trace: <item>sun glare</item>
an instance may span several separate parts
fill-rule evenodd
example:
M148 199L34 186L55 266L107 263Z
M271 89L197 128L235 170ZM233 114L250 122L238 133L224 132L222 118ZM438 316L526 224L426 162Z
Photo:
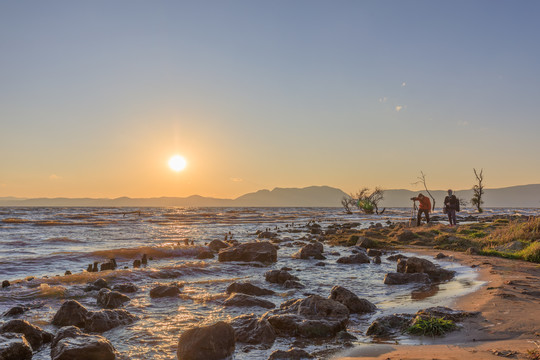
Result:
M186 168L187 163L184 157L183 157L179 155L175 155L169 159L168 166L174 171L179 172Z

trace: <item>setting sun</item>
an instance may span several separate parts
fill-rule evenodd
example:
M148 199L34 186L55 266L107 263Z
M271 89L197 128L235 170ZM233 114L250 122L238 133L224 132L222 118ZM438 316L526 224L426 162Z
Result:
M185 158L179 155L175 155L169 159L168 166L174 171L179 172L186 168L187 163Z

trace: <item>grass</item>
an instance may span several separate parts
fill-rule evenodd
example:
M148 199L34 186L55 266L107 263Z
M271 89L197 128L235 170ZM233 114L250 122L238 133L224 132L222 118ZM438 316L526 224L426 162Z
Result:
M455 329L457 326L453 321L442 318L436 317L423 318L419 316L415 318L413 325L406 329L407 333L415 335L428 336L440 336Z

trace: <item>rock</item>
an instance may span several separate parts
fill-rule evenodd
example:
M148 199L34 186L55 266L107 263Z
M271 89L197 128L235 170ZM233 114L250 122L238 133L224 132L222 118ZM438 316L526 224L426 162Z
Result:
M349 311L346 306L334 300L324 298L318 295L310 295L304 299L300 299L289 303L282 304L283 308L286 312L293 313L307 317L316 319L323 318L329 318L346 319L349 315Z
M373 260L374 263L377 264L381 264L381 260L380 256L375 256Z
M445 258L448 256L442 253L438 253L435 257L435 259L440 259Z
M369 327L366 332L366 336L372 336L387 337L400 332L407 328L413 318L413 316L409 314L394 314L392 315L380 317L371 323Z
M293 348L286 351L282 350L277 350L273 351L268 359L269 360L298 360L309 359L313 359L315 358L304 350L296 348Z
M55 336L51 345L51 360L114 360L118 358L115 350L112 344L105 338L101 336L85 334L79 328L72 326L61 328Z
M209 259L214 258L214 255L212 251L208 249L203 249L197 254L196 258L199 259Z
M140 268L141 266L141 260L136 259L136 260L133 261L133 268Z
M276 293L274 291L258 287L250 283L239 283L235 282L227 287L226 292L230 294L231 293L241 293L249 295L261 296L268 295L272 295Z
M367 254L361 252L347 257L342 257L337 260L337 263L346 264L357 264L370 263L370 260Z
M436 306L438 307L433 307L421 310L419 310L415 315L425 318L433 317L442 318L456 322L463 320L464 318L478 315L481 312L469 312L451 309L447 307Z
M401 259L407 259L408 257L404 255L400 254L394 254L396 255L392 255L388 257L387 256L387 260L392 261L397 261Z
M382 256L382 252L381 250L373 249L371 249L371 248L367 250L367 255L370 256Z
M220 262L231 261L238 261L251 262L255 261L265 263L272 263L277 261L277 250L269 241L262 241L258 242L245 243L220 250L218 255L218 259Z
M265 273L265 277L266 281L273 283L283 284L285 281L290 280L299 280L297 277L289 273L288 271L284 270L271 270Z
M466 250L466 254L471 255L478 255L480 253L479 250L473 247L471 247Z
M409 230L404 229L404 230L397 234L397 240L401 242L407 242L415 239L419 236L418 235Z
M72 275L72 272L68 270L66 270L64 274L64 276L67 276Z
M356 295L349 290L340 286L334 286L331 290L330 299L337 301L347 307L350 313L360 313L358 314L374 312L376 310L376 306L372 303L365 299L361 299Z
M430 284L431 282L428 274L422 273L412 273L414 274L393 272L385 275L384 284L391 285L398 285L410 283L419 283Z
M116 327L123 325L128 325L135 321L138 318L136 316L131 314L126 310L122 309L111 310L107 309L108 310L93 311L89 312L87 317L85 323L84 329L89 332L104 332Z
M261 307L269 309L275 308L275 304L269 301L257 298L255 296L238 293L234 293L229 296L223 303L224 306L252 307Z
M319 266L324 267L326 266L326 263L324 262L317 262L315 265L315 266Z
M363 236L360 236L357 240L355 245L365 248L370 248L377 247L377 245L378 245L376 241Z
M446 270L428 260L416 257L411 257L405 260L401 259L398 263L398 267L397 265L398 272L411 273L427 273L432 281L437 282L445 281L451 279L455 275L455 271Z
M111 259L106 263L101 264L100 269L100 271L111 270L115 270L117 266L116 260L115 259Z
M179 339L177 350L177 354L178 360L220 360L228 357L232 355L235 349L235 332L231 325L221 321L209 326L193 328L182 333Z
M298 252L292 255L293 258L302 259L307 259L314 258L319 259L322 255L323 249L324 251L323 244L319 242L313 242L315 243L311 243L307 244L301 248Z
M84 327L85 321L89 311L83 306L78 302L74 300L66 300L62 305L53 318L52 323L57 326L66 326L73 325L79 327Z
M269 231L259 232L258 237L260 239L272 239L277 237L278 236L277 233L271 232Z
M8 280L4 280L3 282L2 280L2 288L5 288L10 286L11 285L9 281Z
M350 341L357 340L357 337L349 333L345 330L341 331L336 334L336 339L343 341Z
M32 324L25 320L15 319L16 320L11 320L3 324L0 328L0 334L10 333L14 333L23 334L26 339L30 344L33 350L36 351L41 347L46 340L50 341L50 336L43 335L45 332L40 328Z
M208 244L208 248L209 248L213 251L218 252L222 249L229 247L229 244L225 243L224 241L218 240L213 240Z
M234 330L236 341L251 344L260 344L271 345L274 343L276 336L274 329L266 319L259 319L253 314L249 314L247 315L242 315L232 319L230 323Z
M124 283L122 284L118 284L113 286L113 290L125 293L134 293L138 291L138 287L132 283Z
M14 306L9 310L4 313L3 316L14 316L23 314L24 312L28 310L28 308L21 306Z
M288 280L283 283L283 287L287 289L301 289L305 288L305 286L299 282L295 280Z
M129 297L120 293L120 292L114 291L104 288L99 291L97 298L97 304L104 308L111 309L117 308L122 306L126 302L130 301Z
M147 265L148 261L148 259L147 254L143 254L142 258L141 259L141 264L143 265Z
M15 333L7 333L3 334L0 334L0 359L5 360L31 360L33 355L32 348L27 340L24 335Z
M106 280L101 278L96 280L92 283L87 284L85 291L98 291L104 288L109 288L109 286Z
M169 285L160 285L150 290L150 296L151 298L172 297L178 296L180 294L180 290L177 286Z

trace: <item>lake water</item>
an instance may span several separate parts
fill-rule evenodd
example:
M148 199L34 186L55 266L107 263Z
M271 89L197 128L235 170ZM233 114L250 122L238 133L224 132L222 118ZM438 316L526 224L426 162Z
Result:
M63 301L68 298L76 299L89 309L97 310L95 293L83 291L86 284L99 278L105 278L110 284L131 282L139 286L139 292L129 295L131 300L124 308L140 318L133 324L116 328L103 333L123 355L130 359L176 359L176 347L179 335L193 326L210 324L220 320L227 320L246 313L264 314L267 309L227 307L220 305L227 296L225 289L234 281L249 281L256 285L276 291L276 295L264 297L278 305L284 301L314 293L327 298L333 285L340 285L376 304L379 308L376 313L362 316L352 315L347 330L359 339L352 344L360 345L371 340L363 335L373 318L388 313L413 311L430 306L448 304L454 297L474 290L479 284L474 270L452 262L438 262L444 267L458 271L454 281L441 285L436 295L422 299L412 299L411 294L414 285L388 286L382 282L386 272L394 271L397 263L383 260L382 264L343 265L335 262L339 257L352 254L350 248L325 246L326 267L313 266L319 260L298 260L290 256L300 248L281 246L278 251L278 263L262 268L236 263L219 263L217 259L197 260L195 256L205 244L215 239L231 238L240 242L256 241L256 231L268 229L278 232L279 237L302 241L308 234L307 222L315 221L325 229L328 225L349 222L359 223L358 228L364 228L374 224L408 220L412 209L387 209L383 215L368 216L359 214L346 215L340 208L52 208L0 208L0 280L9 280L13 285L0 291L0 314L20 303L32 308L21 317L54 333L57 329L49 323ZM264 272L284 267L292 268L291 273L299 277L306 289L288 290L264 281ZM297 339L279 338L271 349L265 349L237 344L235 359L266 359L274 349L288 349ZM179 298L150 299L148 292L153 286L171 282L184 284ZM300 344L309 352L325 354L343 346L331 340ZM103 262L115 257L119 270L96 273L83 272L94 261ZM538 215L538 209L490 209L483 215L508 214ZM139 258L146 253L150 259L147 267L132 269L132 261ZM50 359L49 348L44 347L33 359ZM61 277L68 269L73 275ZM319 355L325 359L331 355Z

